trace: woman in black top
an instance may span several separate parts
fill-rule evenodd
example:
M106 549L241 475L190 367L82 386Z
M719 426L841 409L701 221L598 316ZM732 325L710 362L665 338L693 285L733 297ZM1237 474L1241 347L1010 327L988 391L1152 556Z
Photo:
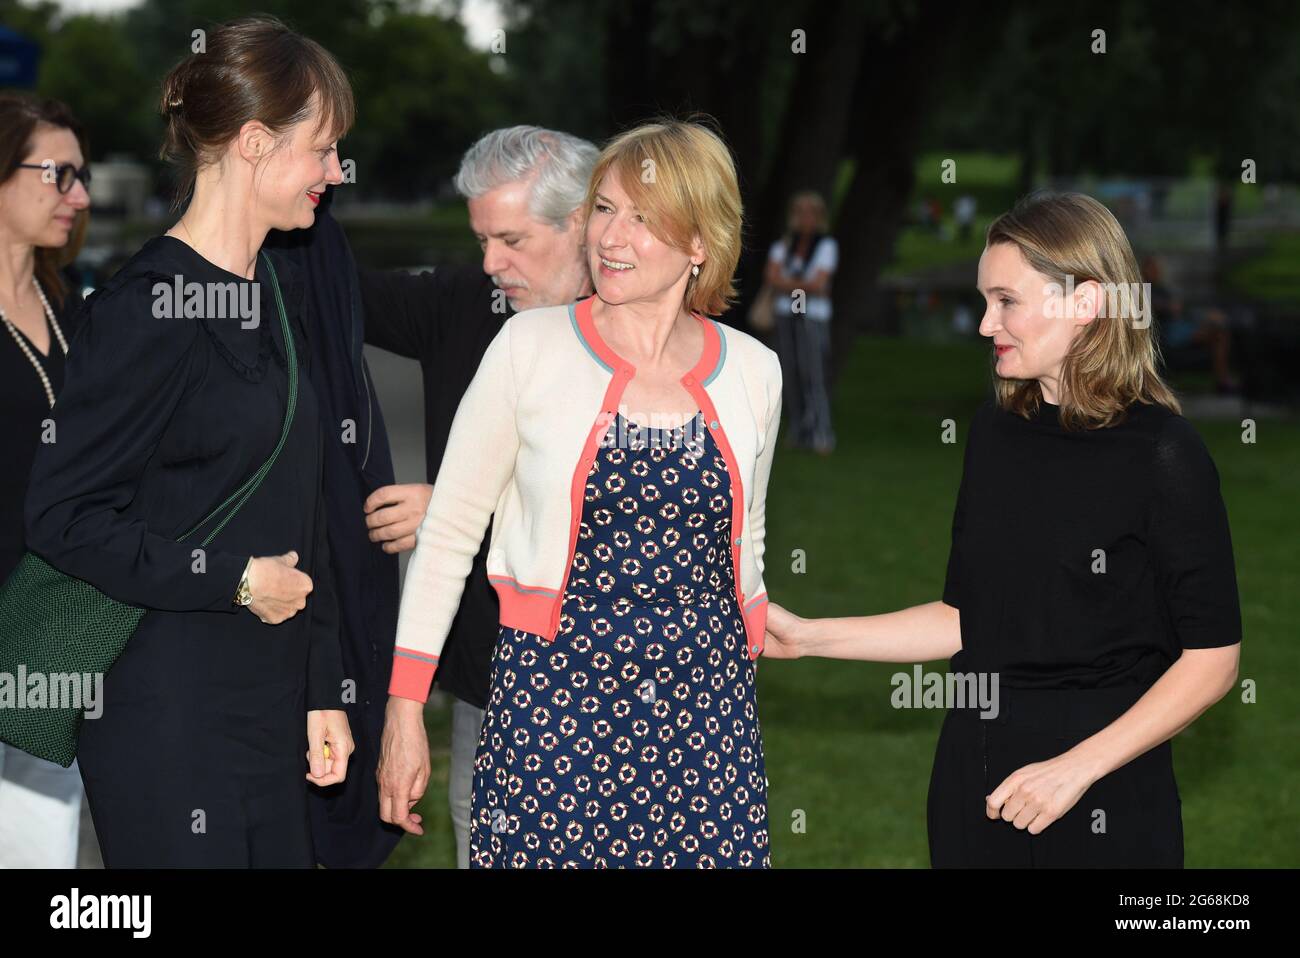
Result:
M60 266L72 260L78 251L89 209L88 172L79 124L62 103L13 94L0 95L0 275L0 399L0 446L6 451L6 466L0 470L0 583L9 577L24 553L23 506L31 467L47 418L63 383L65 353L76 328L81 296L60 274ZM75 868L82 789L76 764L66 769L0 743L0 867Z
M980 332L994 340L996 398L979 408L970 428L942 600L875 617L805 620L772 605L768 653L909 662L952 656L951 673L967 696L951 696L936 753L927 808L933 866L1183 866L1182 822L1169 740L1231 689L1236 681L1241 625L1231 541L1216 469L1203 443L1160 378L1137 265L1122 229L1104 206L1080 194L1033 194L991 225L979 269L979 287L988 302Z
M59 268L76 256L90 201L87 187L79 175L89 178L77 125L64 105L10 94L0 97L0 242L6 254L0 261L0 357L0 434L7 461L0 479L0 582L8 577L24 554L23 506L31 464L41 440L41 429L63 384L65 354L76 330L82 299L79 290L70 286Z
M70 351L67 382L54 410L58 438L37 454L26 511L29 546L54 566L148 612L103 683L102 717L83 723L78 760L107 866L311 866L314 862L304 779L321 787L343 781L352 744L343 701L345 693L321 486L324 441L341 426L321 421L310 378L308 338L318 333L300 307L303 291L286 256L271 254L302 369L291 431L261 486L207 547L173 541L232 494L267 458L280 440L288 392L288 356L269 270L259 253L268 230L310 227L320 193L342 180L334 142L351 124L354 104L344 74L329 53L274 21L249 19L209 31L206 51L180 63L164 80L162 108L168 123L168 151L183 167L181 191L193 196L175 228L149 241L86 305L83 326Z

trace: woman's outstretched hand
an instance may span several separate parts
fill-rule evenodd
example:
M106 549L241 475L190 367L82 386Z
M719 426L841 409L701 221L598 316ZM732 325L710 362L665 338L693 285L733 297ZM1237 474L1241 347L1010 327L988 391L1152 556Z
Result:
M784 659L800 658L805 653L802 644L802 628L807 621L769 600L767 612L764 649L762 655L767 658Z

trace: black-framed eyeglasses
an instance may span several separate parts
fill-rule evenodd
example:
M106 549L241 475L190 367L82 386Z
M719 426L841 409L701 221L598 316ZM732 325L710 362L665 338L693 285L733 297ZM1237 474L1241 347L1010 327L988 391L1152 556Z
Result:
M88 165L79 167L71 163L63 163L51 168L56 176L54 181L59 192L64 195L71 190L74 181L80 180L85 188L89 191L91 180L91 171ZM40 164L18 163L18 168L36 169L44 171L50 170L51 166L47 163Z

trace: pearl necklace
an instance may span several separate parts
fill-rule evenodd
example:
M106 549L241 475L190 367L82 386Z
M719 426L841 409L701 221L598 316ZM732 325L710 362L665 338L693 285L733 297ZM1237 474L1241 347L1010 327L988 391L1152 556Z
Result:
M51 408L55 405L55 395L46 371L33 350L12 321L0 310L0 318L35 369L41 381ZM33 275L32 280L43 307L45 315L50 323L65 357L68 351L67 343L48 300L36 277Z

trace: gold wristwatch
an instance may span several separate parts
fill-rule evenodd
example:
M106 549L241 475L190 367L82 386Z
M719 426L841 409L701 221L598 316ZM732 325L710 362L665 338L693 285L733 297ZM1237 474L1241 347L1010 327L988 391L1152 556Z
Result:
M250 606L253 600L249 586L249 574L253 557L250 556L236 590L233 601L236 604L240 606Z

